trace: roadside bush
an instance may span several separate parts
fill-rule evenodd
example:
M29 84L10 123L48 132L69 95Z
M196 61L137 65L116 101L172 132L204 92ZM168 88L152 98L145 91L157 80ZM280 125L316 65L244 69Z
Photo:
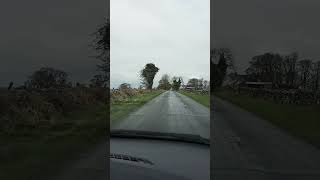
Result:
M50 128L58 124L64 124L63 120L64 120L63 116L82 107L100 103L108 103L108 90L101 88L69 88L67 89L53 89L33 91L29 92L25 90L3 91L0 94L0 132L8 134L20 134L33 129L37 129Z
M111 90L110 98L110 102L112 103L128 101L128 99L134 96L136 96L150 92L152 90L136 89L125 89L121 90Z
M47 102L46 102L44 98L37 94L33 94L25 91L15 91L17 92L12 92L1 94L1 102L0 127L2 132L8 134L16 133L17 129L21 133L26 129L31 129L42 126L50 126L54 121L53 117L56 113L53 105Z

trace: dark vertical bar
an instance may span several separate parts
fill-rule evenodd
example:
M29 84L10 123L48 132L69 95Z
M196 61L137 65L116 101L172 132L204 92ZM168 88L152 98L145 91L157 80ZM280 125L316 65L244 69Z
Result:
M100 51L96 46L96 38L101 36L97 34L97 30L105 23L105 19L110 19L110 0L81 1L75 0L66 1L62 0L48 1L36 0L28 1L7 1L1 2L0 11L0 20L1 24L0 33L0 151L0 180L26 179L39 180L46 179L50 180L97 179L109 179L109 151L109 77L107 77L109 72L105 71L103 85L96 84L92 80L98 72L96 66L102 62L99 57ZM107 40L110 33L107 26ZM105 60L109 62L110 58L108 54ZM106 48L106 55L111 48Z
M213 103L213 92L212 94L213 87L213 83L212 64L213 66L212 59L212 53L214 37L214 31L213 33L214 25L213 27L214 21L213 23L214 4L214 0L212 1L210 1L210 53L209 51L210 55L210 138L210 178L211 180L215 179L213 177L214 171L213 173L214 161L214 122Z
M108 96L109 102L107 102L107 114L106 121L107 119L106 126L106 130L107 134L106 141L107 146L106 149L106 162L107 160L106 167L107 173L106 175L108 180L110 179L110 158L109 160L110 152L110 63L111 59L110 58L110 51L111 47L110 42L110 30L111 26L110 15L110 8L111 10L110 4L110 0L107 0L106 3L106 11L107 9L106 18L108 19L109 23L109 38L108 36L109 42L109 54L108 52L109 66L108 83Z

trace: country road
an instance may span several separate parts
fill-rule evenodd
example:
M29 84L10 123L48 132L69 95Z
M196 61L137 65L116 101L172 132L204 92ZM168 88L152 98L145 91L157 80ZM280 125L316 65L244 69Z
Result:
M179 93L171 91L167 91L152 100L127 117L127 118L112 125L112 129L124 129L198 134L211 140L211 179L220 180L312 180L320 180L320 149L313 146L293 136L252 114L234 105L213 96L211 103L212 108L209 115L209 109L199 104L193 100ZM92 152L84 155L83 158L70 167L64 174L56 179L86 179L91 176L100 179L105 178L106 171L105 158L108 145L102 144Z
M213 122L211 125L211 141L213 145L211 152L213 178L218 180L222 179L226 180L231 179L244 179L246 180L253 179L266 180L264 179L281 180L320 180L320 149L314 147L295 137L293 137L282 130L246 111L218 98L214 97L210 100L212 106L211 115Z
M181 133L192 134L196 135L200 135L205 138L210 138L210 113L209 109L189 98L177 92L171 91L166 91L146 104L135 112L131 114L125 119L111 125L111 129L122 129L135 130L154 131L158 132Z
M210 124L209 109L189 98L179 93L171 91L167 91L152 100L131 114L124 120L110 126L114 129L116 128L134 130L156 131L163 132L184 133L200 135L208 139L210 135ZM109 141L106 143L101 142L97 147L93 147L92 151L82 154L77 161L74 162L67 166L63 171L58 173L52 180L69 180L106 179L108 168L107 170L106 160L109 149Z

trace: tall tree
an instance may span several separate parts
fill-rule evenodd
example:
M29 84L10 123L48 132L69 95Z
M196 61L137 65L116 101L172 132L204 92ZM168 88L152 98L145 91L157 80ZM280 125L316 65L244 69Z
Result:
M313 90L315 90L316 91L320 89L319 85L320 81L319 83L320 79L320 61L316 61L318 62L314 62L312 68L312 80L313 84L312 82Z
M251 77L249 78L255 81L265 81L272 82L274 86L275 85L278 85L282 83L283 67L283 61L282 56L276 53L263 53L265 54L254 56L252 59L249 63L250 65L246 72L246 73Z
M203 83L203 89L208 90L209 88L209 81L208 80L204 80Z
M43 68L42 68L36 71L30 76L29 75L29 79L25 84L29 85L28 86L28 87L35 88L63 88L68 86L67 80L68 78L68 74L65 72L61 70L56 69L47 67Z
M110 23L109 19L106 19L106 20L102 25L98 26L97 30L94 34L94 39L92 45L92 47L96 50L97 54L95 57L96 58L100 60L100 62L97 66L98 74L97 76L96 74L92 80L92 82L100 82L94 85L97 85L106 87L109 86L109 82L110 64Z
M144 84L147 89L152 89L153 83L154 78L156 74L159 70L158 66L157 68L153 63L149 63L147 64L146 64L144 68L141 70L140 75L142 79L142 84Z
M228 69L235 71L235 69L233 63L233 55L230 49L228 48L215 48L211 50L210 55L210 60L211 72L211 77L212 81L211 82L213 87L218 87L222 86L224 80Z
M198 86L199 82L198 84L199 80L196 78L191 78L190 80L189 78L187 85L196 88L194 89L198 89Z
M178 77L174 76L172 79L172 86L173 90L174 90L178 91L180 88L182 81L180 77Z
M170 82L170 78L168 74L164 74L159 81L159 83L158 88L160 89L169 90L172 86Z
M312 64L312 61L308 59L303 59L305 60L300 60L298 63L300 75L301 86L302 85L304 89L306 89L309 81Z
M289 87L293 88L295 86L296 76L296 66L298 58L298 53L296 52L294 52L290 54L283 57L283 69L285 78L285 82Z
M203 89L203 78L199 78L201 79L198 79L198 89Z

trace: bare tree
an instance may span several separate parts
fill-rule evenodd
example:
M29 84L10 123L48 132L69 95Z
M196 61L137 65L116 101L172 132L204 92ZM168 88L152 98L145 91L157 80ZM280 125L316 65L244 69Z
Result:
M201 79L198 79L198 89L203 89L203 78L199 78Z
M218 87L222 85L228 69L235 71L235 69L233 63L233 56L231 50L228 48L215 48L211 50L210 55L210 63L212 84L211 85L215 87Z
M300 77L301 85L302 85L304 89L306 89L309 81L311 68L312 66L312 61L309 59L303 59L305 60L301 60L298 62Z
M100 85L105 87L109 86L110 64L110 23L109 19L106 19L106 20L103 24L99 26L97 30L94 34L94 39L91 45L96 51L97 53L98 54L94 57L100 60L100 62L97 66L98 74L97 76L96 74L92 80L92 82L100 82L95 84L96 85Z
M164 74L159 81L158 89L159 88L160 89L169 90L171 87L172 86L170 82L170 78L168 74Z
M227 64L229 68L233 68L234 67L234 63L233 62L234 58L232 52L230 48L216 48L212 49L210 53L211 57L211 61L216 64L218 64L220 59L223 57L226 61L226 65Z
M316 61L318 62L314 62L312 65L312 86L313 90L317 91L318 89L319 91L320 71L320 61Z
M296 66L298 58L298 53L296 52L294 52L290 54L283 57L283 67L285 79L286 84L291 88L295 86L296 76Z
M36 71L30 76L29 75L29 80L24 84L27 84L30 88L30 86L33 88L60 88L67 87L68 85L67 81L68 77L68 74L65 72L64 71L52 68L46 67L47 68L42 68Z
M250 65L246 72L250 77L250 79L251 79L255 81L268 81L273 83L273 85L277 85L282 83L283 68L283 62L282 58L279 54L275 53L263 53L265 54L254 56L252 59L249 63Z
M203 87L204 89L208 89L209 83L209 81L205 80L203 82Z

